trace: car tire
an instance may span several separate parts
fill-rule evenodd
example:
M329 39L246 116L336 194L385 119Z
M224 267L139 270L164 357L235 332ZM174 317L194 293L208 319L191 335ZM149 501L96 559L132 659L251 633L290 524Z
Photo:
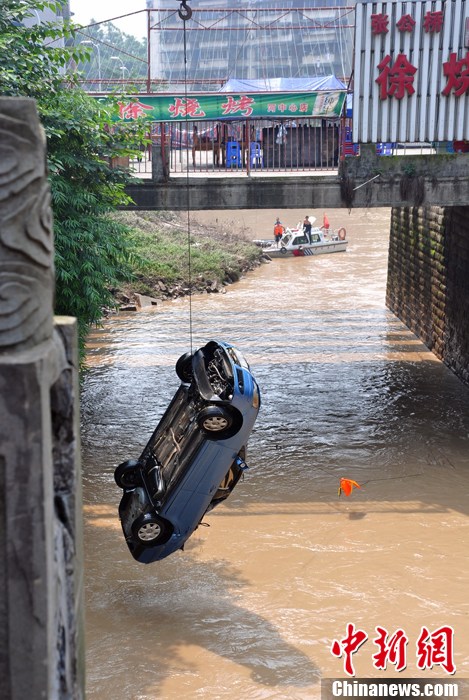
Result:
M234 435L240 429L240 421L233 411L225 407L217 406L208 406L200 412L197 418L197 423L200 429L207 438L215 440L221 439L225 439Z
M141 485L142 481L139 466L139 462L134 460L129 460L120 464L119 464L115 470L114 475L115 481L118 487L124 489L132 489Z
M132 534L135 539L140 545L150 547L163 544L169 539L172 533L173 529L169 522L155 513L146 513L139 516L132 524Z
M187 383L191 382L193 377L192 364L192 353L187 352L178 359L175 366L176 373L178 377L182 382Z

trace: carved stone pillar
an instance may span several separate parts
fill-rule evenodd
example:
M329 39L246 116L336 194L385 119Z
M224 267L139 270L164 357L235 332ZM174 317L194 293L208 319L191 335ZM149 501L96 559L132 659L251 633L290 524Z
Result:
M21 700L25 698L72 699L84 697L82 618L81 503L79 452L76 334L74 319L64 319L54 328L53 310L54 280L52 219L49 188L46 177L45 138L38 118L34 101L26 98L0 98L0 697Z

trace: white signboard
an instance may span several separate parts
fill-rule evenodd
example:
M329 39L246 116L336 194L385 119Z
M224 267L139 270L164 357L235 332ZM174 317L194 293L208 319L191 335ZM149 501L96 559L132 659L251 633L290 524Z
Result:
M442 1L414 0L410 2L373 2L358 0L356 6L356 29L353 86L353 141L361 143L390 142L406 143L463 140L469 140L469 50L466 46L467 19L469 0Z

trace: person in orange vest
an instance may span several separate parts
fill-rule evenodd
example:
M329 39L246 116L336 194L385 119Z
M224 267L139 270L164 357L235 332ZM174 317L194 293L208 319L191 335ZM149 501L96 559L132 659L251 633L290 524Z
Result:
M283 235L285 229L281 223L279 218L277 217L274 227L274 233L275 241L278 248L278 245Z

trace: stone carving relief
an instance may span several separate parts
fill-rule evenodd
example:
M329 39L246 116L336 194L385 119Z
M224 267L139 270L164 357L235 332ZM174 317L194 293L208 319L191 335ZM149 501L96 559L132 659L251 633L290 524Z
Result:
M0 353L9 352L14 348L28 348L50 338L52 334L54 279L53 256L53 233L49 186L46 178L45 155L45 138L38 118L34 101L27 98L0 98Z
M25 192L16 203L16 208L0 220L0 240L3 245L12 250L20 251L34 263L46 268L50 267L52 262L53 243L52 232L52 218L50 202L50 193L48 183L44 182L41 188L36 192L30 195Z

